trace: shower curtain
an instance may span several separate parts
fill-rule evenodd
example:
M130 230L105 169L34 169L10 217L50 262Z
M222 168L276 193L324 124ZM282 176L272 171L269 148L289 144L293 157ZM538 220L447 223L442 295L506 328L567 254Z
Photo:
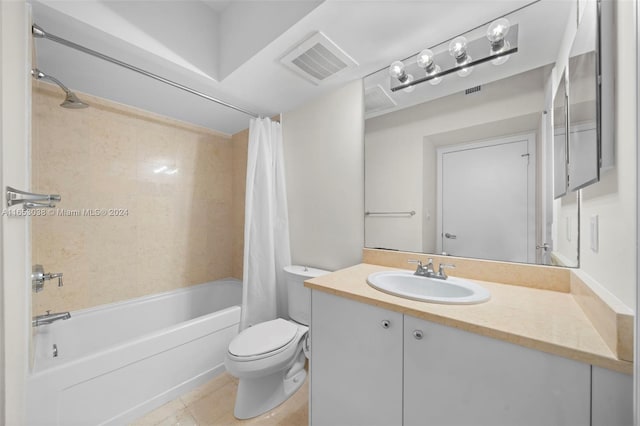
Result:
M250 125L248 151L245 206L243 285L243 297L240 329L275 318L286 313L287 299L283 268L291 263L288 217L286 195L281 124L266 118L251 119Z

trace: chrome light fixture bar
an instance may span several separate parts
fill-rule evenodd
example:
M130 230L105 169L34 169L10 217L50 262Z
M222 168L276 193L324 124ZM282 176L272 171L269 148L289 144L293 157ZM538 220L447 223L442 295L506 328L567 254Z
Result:
M512 54L518 52L518 25L509 25L509 21L503 17L490 24L484 36L476 38L470 41L462 35L453 39L448 46L442 45L436 46L440 51L435 53L429 49L425 49L416 56L404 61L396 61L390 66L391 85L390 90L394 92L401 90L408 92L413 90L414 86L428 81L433 85L439 84L444 76L455 72L462 77L468 76L472 71L474 66L490 61L495 65L500 65L506 62Z

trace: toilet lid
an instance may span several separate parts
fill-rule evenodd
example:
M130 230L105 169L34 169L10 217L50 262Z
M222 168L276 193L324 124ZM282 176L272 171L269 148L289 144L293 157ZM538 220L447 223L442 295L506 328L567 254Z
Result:
M297 326L286 320L280 318L273 320L257 324L244 330L237 336L232 341L229 346L229 352L233 355L240 357L249 357L269 353L281 348L293 340L297 333Z

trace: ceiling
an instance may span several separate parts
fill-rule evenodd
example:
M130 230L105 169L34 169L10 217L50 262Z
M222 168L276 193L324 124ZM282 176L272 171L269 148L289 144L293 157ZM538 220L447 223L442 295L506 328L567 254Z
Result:
M46 31L225 101L264 116L287 112L343 85L387 67L393 60L404 58L428 46L435 45L530 3L530 0L425 0L421 1L341 0L197 1L193 0L135 1L85 1L33 0L33 20ZM45 39L35 39L35 64L44 72L56 77L73 90L87 93L230 134L248 128L249 116L163 84L144 76ZM299 43L319 30L358 63L316 85L299 76L281 64L280 59ZM543 3L568 3L573 0L542 0Z

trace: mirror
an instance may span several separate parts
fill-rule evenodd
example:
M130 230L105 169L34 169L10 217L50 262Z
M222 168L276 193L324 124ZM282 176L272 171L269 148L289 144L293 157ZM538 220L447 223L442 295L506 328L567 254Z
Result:
M568 172L568 187L570 191L574 191L599 181L600 175L600 142L596 96L597 78L598 73L596 55L597 14L596 1L585 2L581 20L574 39L569 56L568 68L569 72L568 96L569 102Z
M567 149L568 143L566 135L567 119L567 106L566 81L563 71L558 88L554 96L553 113L554 139L553 159L554 169L553 181L554 183L554 199L558 199L566 194L568 185L567 156Z
M425 82L404 90L391 91L392 83L387 68L365 77L365 247L409 251L518 262L578 266L578 192L568 192L566 181L566 161L557 162L553 159L565 157L567 144L556 142L556 108L566 109L566 96L554 97L555 64L561 53L559 47L566 32L576 25L576 4L572 2L537 2L506 16L512 24L518 24L518 51L498 65L488 62L477 65L467 77L446 74L436 86ZM480 39L486 30L486 25L464 34L470 40ZM436 56L448 48L448 41L429 47Z
M569 142L567 138L568 114L568 103L566 70L560 73L560 83L554 96L553 109L553 197L553 201L550 219L545 227L545 233L544 237L546 245L542 247L540 263L560 266L577 267L579 251L578 245L579 229L579 204L577 192L568 192L568 148Z

